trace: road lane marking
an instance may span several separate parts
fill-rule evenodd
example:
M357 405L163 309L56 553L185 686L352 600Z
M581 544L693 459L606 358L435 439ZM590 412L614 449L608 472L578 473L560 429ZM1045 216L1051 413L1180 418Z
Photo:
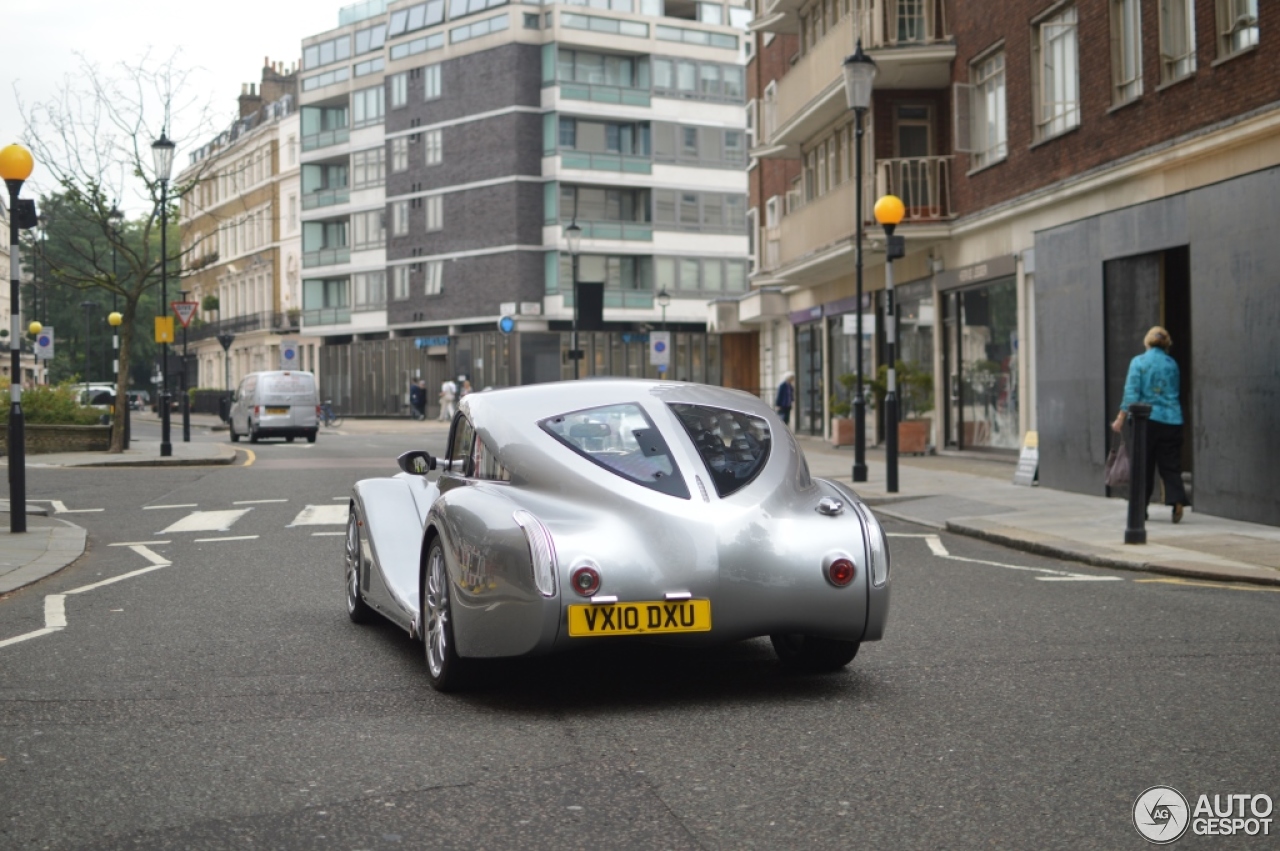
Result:
M143 557L154 565L165 566L172 563L169 560L151 550L146 545L140 544L131 546L131 549Z
M171 505L158 505L142 506L143 510L177 509L184 508L194 508L198 507L198 504L173 504Z
M346 523L348 518L348 509L346 505L307 505L286 528L301 526L328 525L342 525Z
M1189 586L1219 588L1227 590L1250 591L1261 591L1275 593L1280 593L1280 588L1252 585L1244 585L1205 581L1201 581L1177 578L1152 578L1132 580L1141 583L1156 583Z
M0 641L0 648L60 631L60 628L44 628L24 634Z
M280 498L278 499L266 499L252 500L236 501L232 503L235 505L248 505L257 504L284 503L290 501L286 498Z
M162 535L177 532L210 532L215 531L224 532L229 530L231 526L252 509L240 509L193 512L158 533Z
M313 537L324 536L341 536L346 535L346 531L326 531L322 532L313 532L312 535Z
M68 591L66 594L80 594L128 579L170 566L171 562L160 563L154 563L150 566L136 570Z
M207 538L193 539L195 543L210 542L235 541L252 540L259 538L259 535L250 535L248 536L233 536L214 538Z
M923 538L935 556L956 561L993 566L1012 570L1045 574L1034 578L1041 581L1123 581L1123 577L1075 573L1068 571L1007 564L988 560L963 557L950 554L938 535L933 533L913 534L889 533L888 537Z
M66 627L65 600L65 594L46 595L44 608L46 629L61 629Z
M247 467L252 466L256 459L256 454L253 450L245 449L238 449L235 451L246 453L247 459L242 466Z
M58 500L48 500L58 514L69 513L93 513L102 512L106 509L101 508L85 509L68 509L62 501Z
M170 544L172 541L164 540L155 540L151 541L123 542L107 544L111 547L128 547L152 545L163 545Z

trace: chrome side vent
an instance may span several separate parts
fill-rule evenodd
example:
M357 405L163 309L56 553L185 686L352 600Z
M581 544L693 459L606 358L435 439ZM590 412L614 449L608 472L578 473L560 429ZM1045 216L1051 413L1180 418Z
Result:
M709 503L708 493L700 477L701 476L695 476L695 481L704 502L705 503Z

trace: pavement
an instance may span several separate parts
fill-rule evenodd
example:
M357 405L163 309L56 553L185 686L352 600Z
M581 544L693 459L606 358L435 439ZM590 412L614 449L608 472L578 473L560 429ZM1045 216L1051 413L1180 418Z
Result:
M1016 459L969 452L900 457L898 493L887 492L883 450L867 450L868 482L852 483L853 447L833 447L821 438L798 437L813 475L847 483L880 515L997 543L1020 550L1101 567L1228 582L1280 585L1280 527L1238 521L1188 510L1180 524L1173 524L1167 507L1152 505L1145 545L1124 544L1128 505L1124 500L1012 484ZM0 595L54 573L78 558L84 552L86 531L57 517L57 503L28 504L28 533L13 535L8 530L8 500L0 500ZM142 440L123 453L68 453L28 456L27 466L85 467L127 465L150 466L232 464L237 452L229 443L201 442L173 443L173 457L160 459L158 441ZM334 432L341 434L444 434L448 423L399 419L347 419ZM225 431L225 426L213 415L192 415L192 426L205 431Z

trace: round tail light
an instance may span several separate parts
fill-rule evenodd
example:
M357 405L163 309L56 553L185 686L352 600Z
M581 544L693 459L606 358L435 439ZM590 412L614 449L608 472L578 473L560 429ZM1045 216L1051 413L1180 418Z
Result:
M826 571L827 578L835 587L844 587L849 585L856 576L856 567L848 558L837 558L831 562Z
M571 571L571 585L578 594L585 597L593 596L599 589L601 584L600 575L597 569L591 566L581 566Z

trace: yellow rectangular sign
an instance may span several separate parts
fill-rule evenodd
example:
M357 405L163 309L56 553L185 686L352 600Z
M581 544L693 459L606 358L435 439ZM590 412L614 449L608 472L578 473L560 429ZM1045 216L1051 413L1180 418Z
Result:
M170 343L174 342L174 318L167 316L157 316L155 319L155 343Z

